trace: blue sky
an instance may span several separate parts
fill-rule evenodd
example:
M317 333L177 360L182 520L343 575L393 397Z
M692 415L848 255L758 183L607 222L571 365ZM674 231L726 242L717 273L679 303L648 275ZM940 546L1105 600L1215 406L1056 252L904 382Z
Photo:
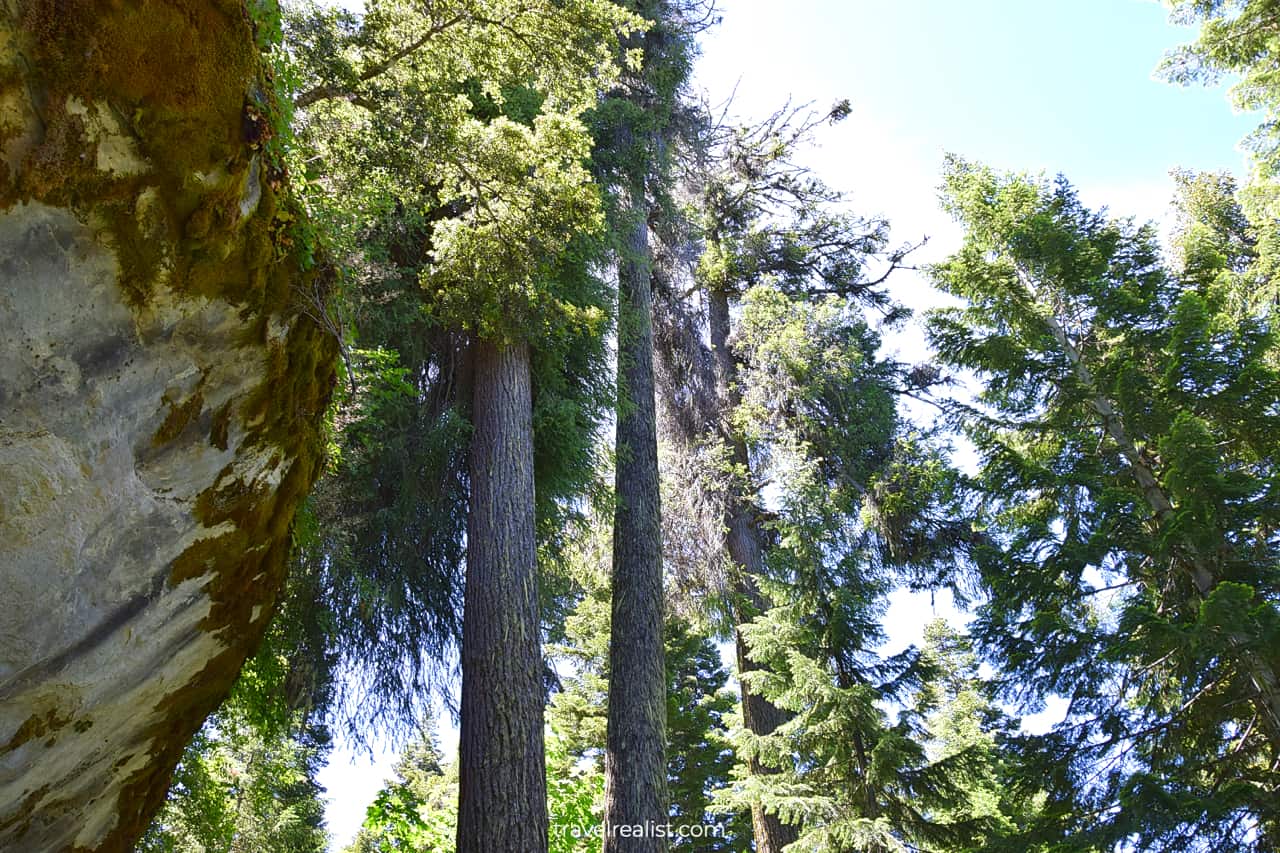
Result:
M1234 114L1222 89L1179 88L1154 79L1153 71L1165 51L1194 37L1192 31L1170 26L1163 6L1144 0L718 0L724 22L706 35L695 84L718 104L737 86L732 113L745 119L762 117L787 100L824 107L849 97L854 113L841 125L823 130L809 161L830 185L848 192L855 211L889 217L896 241L932 238L918 260L937 260L956 247L960 232L937 207L936 191L943 154L951 151L1001 169L1062 172L1078 186L1086 203L1146 219L1165 218L1173 187L1167 173L1174 168L1243 170L1237 143L1256 123L1255 117ZM332 802L327 815L336 850L350 840L394 758L381 749L373 760L340 748L321 778ZM935 613L959 618L941 596L895 594L887 619L893 648L912 642ZM918 275L900 275L894 289L898 298L920 309L938 302ZM924 357L917 337L908 333L892 344L905 357ZM448 721L441 726L447 752L455 750L456 731Z
M1233 145L1252 124L1248 116L1234 115L1220 91L1172 86L1153 79L1153 69L1166 49L1189 38L1193 31L1169 25L1162 5L1144 0L898 0L889 2L722 0L724 22L706 41L699 78L716 95L740 77L739 100L755 109L787 97L824 102L838 96L851 97L856 111L848 126L858 133L887 133L913 150L950 150L1004 167L1061 171L1081 182L1122 183L1159 178L1170 166L1233 167L1240 163Z

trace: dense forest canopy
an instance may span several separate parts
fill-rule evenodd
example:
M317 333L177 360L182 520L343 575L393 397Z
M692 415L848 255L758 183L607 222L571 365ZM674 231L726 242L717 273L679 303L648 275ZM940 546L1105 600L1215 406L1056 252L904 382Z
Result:
M1259 114L1244 174L1176 169L1171 219L1162 227L1086 201L1067 175L1018 172L952 153L937 165L938 204L959 230L956 246L934 256L813 166L815 148L858 119L850 100L813 104L803 91L753 118L700 92L697 54L724 14L711 0L368 0L361 4L246 0L268 110L244 113L266 187L286 199L287 261L313 273L296 287L297 312L333 349L337 381L322 424L323 470L296 512L288 505L288 577L259 643L227 697L185 748L161 807L134 849L180 853L331 850L320 773L336 744L395 744L400 755L345 851L887 853L891 851L1280 851L1280 140L1280 1L1167 0L1193 41L1147 61L1175 85L1232 80L1235 103ZM949 596L964 618L932 620L913 644L887 651L891 596L902 590ZM896 346L910 333L926 341L918 358ZM1025 722L1049 706L1062 712L1042 727Z

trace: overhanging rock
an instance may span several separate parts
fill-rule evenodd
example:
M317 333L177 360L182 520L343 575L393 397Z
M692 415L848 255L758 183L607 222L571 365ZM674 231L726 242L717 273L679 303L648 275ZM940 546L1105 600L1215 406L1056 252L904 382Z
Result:
M249 14L240 2L36 2L0 5L0 145L3 151L0 191L0 850L128 850L160 803L183 745L227 690L269 620L282 582L293 510L318 473L322 445L319 427L333 382L336 341L324 329L324 281L311 267L297 212L282 194L283 176L263 144L272 109Z

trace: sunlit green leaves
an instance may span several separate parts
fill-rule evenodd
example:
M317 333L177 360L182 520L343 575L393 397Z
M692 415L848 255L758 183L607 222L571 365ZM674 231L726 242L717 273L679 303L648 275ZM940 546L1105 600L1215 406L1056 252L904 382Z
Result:
M439 196L443 204L455 206L462 213L440 221L433 232L431 263L422 276L433 314L444 324L468 329L488 338L540 337L585 310L580 320L600 326L603 318L598 308L562 305L548 286L554 281L554 265L576 235L597 232L602 225L598 193L584 165L592 142L581 124L561 116L542 115L529 127L501 118L485 123L470 120L461 127L456 141L468 158L450 158L441 164Z
M1232 100L1239 109L1262 111L1265 120L1244 140L1253 157L1254 175L1236 200L1234 182L1222 176L1211 179L1182 177L1183 195L1192 211L1192 217L1222 236L1232 236L1232 242L1217 241L1227 252L1223 269L1238 275L1244 272L1241 259L1255 262L1236 294L1251 310L1275 310L1277 291L1277 266L1280 262L1280 234L1274 226L1280 198L1280 136L1276 119L1280 112L1280 76L1276 72L1276 60L1280 47L1275 23L1280 19L1280 5L1273 0L1229 2L1222 0L1166 0L1175 21L1188 25L1201 25L1197 39L1168 53L1158 71L1173 82L1214 84L1224 77L1237 78L1231 90ZM1189 236L1191 269L1197 265L1197 255L1206 249L1193 231ZM1239 201L1254 226L1244 223L1235 202ZM1214 196L1232 201L1227 207L1213 200Z
M945 203L967 229L964 248L933 270L936 283L966 301L929 317L930 335L944 361L973 372L982 383L975 404L955 404L953 411L982 457L972 554L989 594L974 624L988 654L1009 673L1007 696L1030 704L1053 692L1073 699L1067 721L1048 734L1016 740L1028 766L1027 785L1051 779L1037 832L1072 834L1082 850L1137 837L1139 845L1245 845L1236 828L1244 820L1268 827L1276 818L1266 779L1280 743L1256 724L1266 717L1271 662L1258 643L1273 615L1235 619L1229 613L1274 613L1279 596L1275 441L1280 432L1272 331L1236 297L1252 253L1250 233L1226 181L1183 175L1175 265L1164 262L1152 229L1084 208L1067 181L1000 173L952 157L945 172ZM1106 817L1078 821L1090 809Z

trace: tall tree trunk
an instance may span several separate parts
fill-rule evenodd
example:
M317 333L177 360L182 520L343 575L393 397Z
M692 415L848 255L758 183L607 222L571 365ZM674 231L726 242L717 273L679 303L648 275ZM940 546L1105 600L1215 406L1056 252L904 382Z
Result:
M476 345L473 402L473 432L469 458L470 488L462 659L463 670L459 759L460 793L457 839L457 853L546 853L548 832L543 737L544 697L541 676L540 628L536 558L530 358L527 344L503 345L482 341Z
M605 853L661 853L667 849L666 837L649 829L668 822L665 745L666 687L663 640L663 589L654 374L651 275L643 181L629 192L629 231L619 264L618 409L616 440L616 505L614 523L613 562L606 767ZM613 837L621 826L644 827L639 837ZM630 148L630 129L619 132L621 151Z
M734 565L735 620L742 624L759 613L768 605L755 581L763 573L763 553L755 506L745 484L731 497L725 547ZM731 328L728 294L723 289L709 292L709 322L711 346L716 365L718 397L724 407L721 421L727 423L731 412L742 399L738 385L738 365L728 346ZM751 689L744 679L739 678L744 724L748 731L757 736L770 735L791 716ZM756 853L777 853L798 839L798 828L785 823L756 803L751 808ZM731 428L725 427L734 462L741 470L750 472L746 443ZM735 631L736 656L739 674L765 668L750 659L748 647L740 631ZM752 775L764 775L776 772L753 757L748 763Z

